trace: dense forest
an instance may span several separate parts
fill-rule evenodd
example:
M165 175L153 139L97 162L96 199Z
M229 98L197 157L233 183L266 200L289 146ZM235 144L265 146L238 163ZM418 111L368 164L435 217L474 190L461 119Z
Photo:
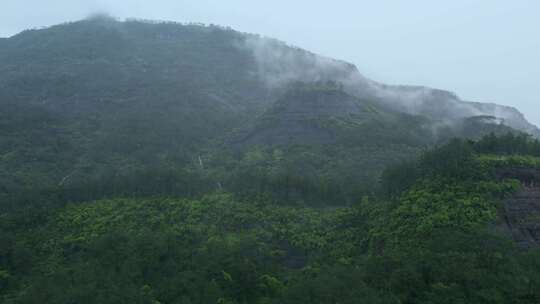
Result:
M227 193L218 189L188 198L171 186L173 181L195 189L201 181L170 174L167 178L151 180L143 177L112 189L107 198L79 202L60 192L48 197L48 202L38 199L2 215L0 266L2 293L4 303L359 303L537 303L540 299L540 251L536 249L524 250L492 227L501 221L501 203L523 187L517 179L499 179L497 169L516 165L540 168L540 143L527 137L511 135L499 137L492 135L477 141L452 140L447 144L425 152L419 159L388 168L383 175L379 191L347 206L328 208L272 203L266 192L249 195L243 192ZM323 192L328 185L313 185L313 191ZM275 180L276 184L287 185L287 175ZM276 197L282 196L282 187L275 186ZM129 192L134 189L142 189L137 194Z
M325 303L540 303L540 150L539 131L516 110L498 105L466 102L449 92L427 88L383 85L364 78L352 64L313 54L278 41L217 26L131 20L121 22L103 16L22 33L0 41L0 264L0 303L78 303L216 304ZM416 107L406 107L411 99Z

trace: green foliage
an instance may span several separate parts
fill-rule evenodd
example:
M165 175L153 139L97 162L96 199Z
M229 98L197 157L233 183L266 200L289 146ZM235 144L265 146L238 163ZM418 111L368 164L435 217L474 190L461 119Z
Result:
M379 178L385 166L416 158L421 150L438 141L431 127L435 122L427 118L391 111L375 99L353 97L339 81L356 72L353 66L338 61L326 68L320 67L314 54L274 41L220 27L194 24L158 23L97 18L55 26L46 29L26 31L3 41L0 50L0 106L7 111L0 112L0 210L27 206L40 199L45 207L73 201L85 201L110 197L173 196L196 197L209 192L225 190L245 199L263 199L290 205L351 205L362 197L377 192ZM302 69L316 76L276 88L269 86L250 47L249 42L266 44L277 53L291 55ZM247 156L256 144L262 144L266 160L249 162ZM271 66L267 73L291 69L287 60L276 62L277 66ZM283 152L282 161L274 161L271 155L275 149ZM237 142L234 134L240 130L249 133ZM210 164L200 168L199 157Z
M380 304L400 303L398 298L387 292L375 288L369 285L366 274L362 269L341 265L331 267L326 267L315 270L309 270L297 278L294 284L288 289L282 302L275 301L275 303L315 303L319 304L332 303L369 303Z
M497 168L513 167L534 168L540 168L540 158L535 156L525 155L480 155L478 158L485 166Z
M486 160L492 158L484 156L478 157L473 150L473 143L455 139L440 147L427 152L416 162L407 163L388 169L383 176L383 183L387 189L387 194L398 193L389 222L379 233L383 234L385 241L402 242L409 243L413 246L419 246L424 239L429 239L431 235L440 229L444 230L470 232L480 229L496 219L499 200L521 188L517 180L496 180L490 166L486 165Z
M372 221L370 231L371 249L378 254L378 260L391 269L382 277L391 282L389 287L404 303L533 303L540 297L536 291L531 292L530 285L535 279L538 268L530 271L521 265L527 261L529 254L517 251L508 241L488 229L497 219L500 201L520 189L521 185L517 180L498 180L492 170L495 165L499 167L514 166L519 159L523 167L535 164L530 156L478 156L473 149L475 143L455 140L443 146L428 152L417 162L394 167L384 175L386 185L398 187L392 203L381 206L375 214L385 214L376 221ZM405 178L410 171L412 181Z
M245 152L241 158L224 159L222 155L210 159L209 167L217 168L221 165L226 164L227 171L214 175L220 181L224 189L244 199L264 199L278 205L336 206L351 205L360 200L362 196L373 194L378 187L380 173L386 164L402 161L414 156L419 150L400 145L390 146L384 149L380 149L376 146L367 146L345 149L334 146L315 145L317 146L269 147L256 147Z
M385 228L387 235L387 240L393 239L397 242L410 242L415 246L419 246L421 240L429 238L433 232L439 229L458 231L472 231L484 227L487 223L496 219L497 213L497 197L503 193L513 190L514 182L500 183L480 181L474 184L465 184L443 179L436 180L423 180L404 193L399 200L399 204L392 213L390 223Z
M67 206L53 214L32 233L25 229L13 230L17 239L27 240L30 259L25 265L31 269L23 275L22 266L13 266L25 280L32 282L24 292L8 294L22 303L32 303L45 298L51 303L75 302L80 303L115 303L127 301L138 303L152 303L145 300L172 303L187 301L198 303L215 303L220 299L234 303L253 303L281 297L286 287L284 281L290 273L310 263L317 263L332 256L336 258L349 254L346 246L334 246L338 243L346 244L348 239L354 239L355 227L337 229L341 224L341 219L351 212L338 209L331 212L304 208L296 208L237 202L228 195L213 195L200 200L156 199L142 200L114 199ZM5 249L12 253L16 248L15 244L8 245Z
M521 134L491 135L477 141L451 140L412 161L425 147L435 143L428 119L388 111L376 103L347 96L342 85L334 81L292 85L291 92L273 91L253 75L254 57L241 44L253 37L219 27L130 21L123 23L102 17L37 31L28 31L2 42L0 50L0 105L7 110L0 112L0 303L213 303L232 304L261 303L539 303L540 257L538 250L520 251L510 241L488 229L496 219L500 201L520 188L517 180L496 179L495 169L509 167L540 168L539 142ZM485 117L465 121L463 130L449 130L442 138L462 133L472 137L496 128L499 133L508 128L479 124ZM229 143L231 130L251 126L248 138L278 138L297 132L283 142ZM294 96L268 108L260 122L257 116L279 95ZM289 49L309 63L316 57L301 50ZM389 164L399 164L385 171L379 186L382 170ZM314 105L309 113L303 111L306 104Z
M540 156L540 140L533 138L529 135L522 133L517 134L513 133L508 133L504 135L498 136L492 133L482 138L475 143L474 148L477 152L484 154L507 155L515 155L517 154L533 156Z
M421 158L420 162L422 170L425 175L432 176L438 175L442 176L446 176L456 180L476 178L478 174L483 174L474 158L473 150L469 143L459 139L453 139L448 143L434 150L426 152Z

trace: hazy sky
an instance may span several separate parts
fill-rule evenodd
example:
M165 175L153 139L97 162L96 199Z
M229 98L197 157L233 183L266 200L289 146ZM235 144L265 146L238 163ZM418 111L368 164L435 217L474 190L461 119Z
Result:
M9 0L0 0L0 37L10 36L24 29L54 24L83 18L95 12L106 12L119 18L132 17L188 22L192 21L230 26L240 31L257 33L276 38L317 53L355 63L364 75L377 81L393 84L405 84L424 85L454 91L464 99L517 106L531 120L540 126L540 26L540 0L460 0L444 1L422 0L381 0L377 1L349 0L320 1L316 0L273 0L269 1L239 0Z

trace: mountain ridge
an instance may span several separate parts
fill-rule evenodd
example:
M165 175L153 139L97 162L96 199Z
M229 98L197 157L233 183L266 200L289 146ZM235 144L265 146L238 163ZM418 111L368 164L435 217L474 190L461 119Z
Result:
M0 48L0 105L7 110L0 114L0 138L2 179L5 184L54 186L108 176L126 176L151 167L192 168L195 159L204 154L218 155L231 149L227 140L235 131L246 132L264 130L276 138L287 138L290 124L297 124L287 111L273 113L285 123L261 129L254 128L296 84L314 85L332 83L344 92L329 99L340 105L354 99L373 105L385 118L377 120L372 112L367 120L342 116L337 119L331 118L333 109L315 101L325 99L328 89L301 95L287 101L297 112L303 110L303 104L314 104L324 119L311 119L308 129L311 141L304 141L301 132L287 140L257 140L242 147L241 151L248 151L258 144L270 144L268 150L293 144L313 145L307 150L340 141L332 151L323 147L325 170L341 158L355 159L356 171L364 170L365 177L375 181L386 164L416 155L425 146L453 136L477 137L490 132L505 132L510 130L479 118L471 129L464 121L467 115L449 115L458 112L461 104L456 95L440 90L385 86L365 78L353 64L317 55L277 40L239 32L220 26L163 22L119 21L109 18L95 18L34 30L28 30L6 39ZM522 129L531 127L516 114L516 126ZM418 109L410 109L411 102L418 103ZM38 147L33 146L34 142L43 143ZM345 112L355 110L347 106ZM66 183L59 182L70 176ZM264 133L254 136L264 138Z
M201 31L202 35L210 35L214 32L228 33L233 40L233 46L239 51L251 53L257 70L248 70L249 74L262 81L267 88L280 88L293 81L313 82L331 80L342 82L349 93L355 96L378 99L381 103L410 114L417 114L439 119L445 114L452 119L470 116L489 115L504 119L509 126L536 136L540 136L540 129L527 121L519 111L513 107L464 101L453 92L421 86L387 85L369 79L362 75L356 66L348 62L318 55L275 39L262 37L255 34L241 33L228 28L214 25L188 24L131 19L121 22L111 17L98 15L82 21L72 22L41 29L24 31L4 40L6 47L14 40L19 47L34 36L50 32L51 40L55 38L53 32L66 27L82 27L89 24L94 30L98 29L110 32L108 36L103 37L102 46L107 44L114 54L123 49L128 50L135 45L122 44L136 32L129 27L140 27L138 34L163 41L179 39L183 31ZM16 52L15 56L36 56L36 53ZM439 113L433 108L438 108L444 103L443 114ZM88 35L90 33L79 29L81 34ZM94 51L99 56L99 49L95 49ZM78 43L85 41L79 37ZM14 55L10 54L10 61Z

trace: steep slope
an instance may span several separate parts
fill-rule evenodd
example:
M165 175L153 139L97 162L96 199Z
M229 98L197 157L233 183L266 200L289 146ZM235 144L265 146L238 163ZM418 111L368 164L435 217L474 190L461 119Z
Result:
M110 19L99 18L37 30L27 31L6 40L0 51L0 79L1 131L2 171L9 175L3 184L40 185L56 185L69 175L69 180L132 171L143 166L153 166L166 163L183 164L190 153L211 139L223 134L249 111L254 111L264 100L261 86L247 71L255 63L249 53L236 46L242 34L221 28L133 22L121 23Z
M526 187L526 188L506 202L504 206L504 216L505 224L512 238L521 246L525 248L530 248L540 246L540 187Z
M235 137L235 141L247 147L257 144L326 144L340 142L350 155L354 149L394 151L377 164L378 170L405 146L416 151L437 137L444 138L467 133L463 120L476 113L461 111L458 98L442 91L384 86L363 77L352 64L320 56L275 40L237 32L224 27L130 20L122 22L106 17L98 17L38 30L29 30L0 41L0 106L5 110L0 113L0 176L2 189L60 186L89 179L99 179L103 176L126 176L145 169L158 167L181 168L192 165L202 151L217 151L215 143L230 137L232 130L240 130L244 137ZM324 83L330 81L343 88L343 92L313 92L306 95L289 95L290 85L299 81L306 83ZM517 121L515 128L534 130L518 113L506 121ZM431 107L422 106L420 110L410 110L409 104L423 101ZM418 98L418 91L429 92L426 98ZM486 106L485 114L500 115ZM370 152L365 163L379 156Z
M245 127L243 131L235 136L234 143L246 146L257 145L286 145L327 144L363 145L368 146L374 144L384 145L397 144L407 144L411 146L419 146L433 144L435 139L430 129L430 121L422 117L403 114L389 110L372 101L359 99L346 93L341 86L335 83L320 83L308 84L298 83L294 85L253 123ZM407 129L399 129L406 125Z
M437 121L484 115L499 117L510 127L532 133L539 132L516 109L496 105L464 102L451 92L422 87L382 85L363 77L353 64L319 56L276 40L237 32L223 27L137 21L119 22L107 17L97 18L56 26L42 30L31 30L4 40L0 53L2 99L22 100L26 103L41 104L66 112L83 112L91 110L100 103L122 102L128 94L132 98L155 101L156 97L172 99L191 93L199 98L198 103L221 107L225 110L236 112L263 108L274 100L291 82L300 81L304 82L333 81L342 83L349 94L358 97L367 97L395 110L426 116Z
M503 219L498 227L523 248L532 248L540 246L540 169L533 167L524 166L514 166L498 169L497 174L500 179L505 178L512 178L518 180L522 185L522 189L504 201L501 217Z

